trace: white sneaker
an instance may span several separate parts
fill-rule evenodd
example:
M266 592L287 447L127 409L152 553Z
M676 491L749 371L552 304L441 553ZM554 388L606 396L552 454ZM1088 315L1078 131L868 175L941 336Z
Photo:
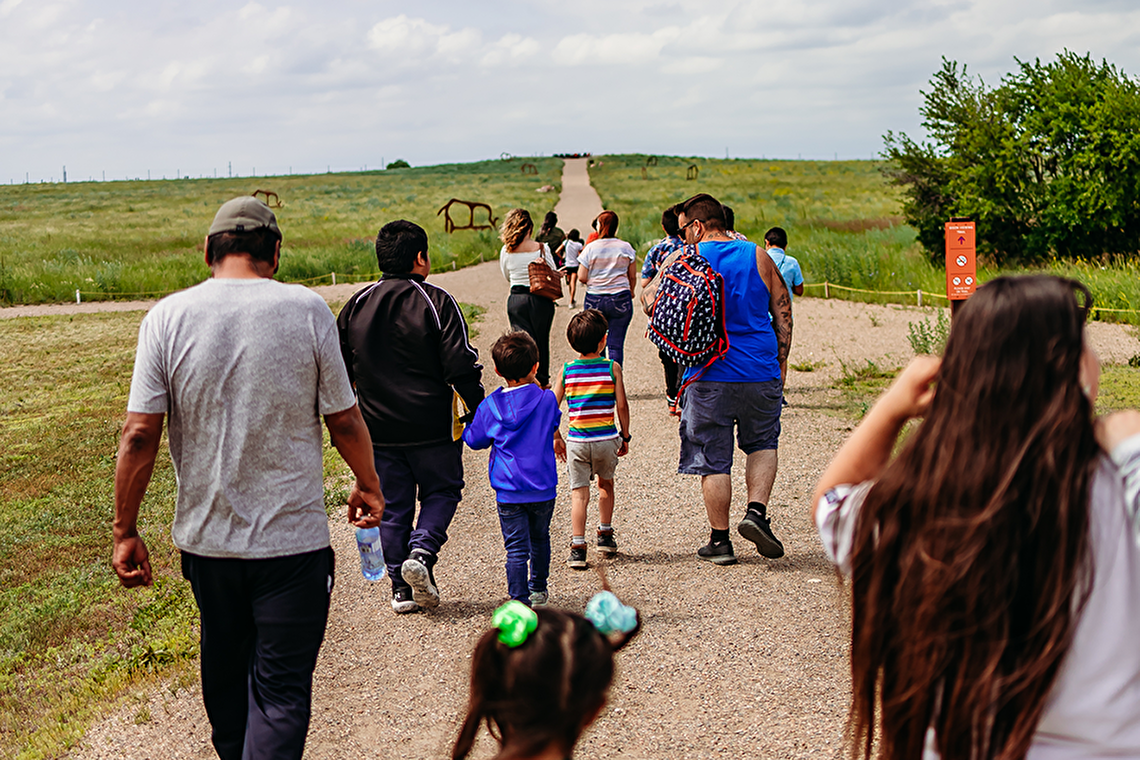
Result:
M413 552L411 556L401 564L401 577L411 586L414 602L424 608L433 608L438 606L440 601L439 593L432 576L432 571L426 561L431 556L420 552Z

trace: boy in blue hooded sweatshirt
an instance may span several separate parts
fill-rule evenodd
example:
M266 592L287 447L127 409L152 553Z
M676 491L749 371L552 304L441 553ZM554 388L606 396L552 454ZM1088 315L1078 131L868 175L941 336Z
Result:
M516 331L501 336L491 349L496 372L505 379L507 387L496 389L478 406L473 420L463 433L464 442L473 449L492 448L489 460L489 481L496 492L498 512L507 555L506 570L510 598L533 606L545 606L548 596L547 583L551 554L549 531L555 501L557 481L554 441L562 439L559 430L561 414L557 400L551 391L540 388L535 381L539 361L537 344L527 333Z

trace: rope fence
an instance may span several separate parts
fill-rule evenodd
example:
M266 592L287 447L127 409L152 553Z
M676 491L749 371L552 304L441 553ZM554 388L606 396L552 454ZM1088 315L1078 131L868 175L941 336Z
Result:
M885 291L855 288L825 281L820 283L804 283L805 290L809 288L821 288L824 299L831 298L833 290L843 292L857 293L878 296L896 296L913 298L916 306L923 307L926 300L939 299L946 303L950 300L947 296L918 289L911 291ZM300 284L311 286L328 283L332 285L353 283L378 279L382 272L346 274L334 272L305 279L288 281L288 284ZM176 292L181 289L159 291L124 293L120 292L112 293L101 291L84 291L76 289L75 293L76 303L82 303L82 296L111 297L161 297ZM1124 314L1140 314L1138 309L1112 308L1093 306L1093 319L1097 312ZM457 268L456 261L451 261L451 268L454 272Z
M299 280L283 281L287 284L302 284L308 286L319 285L328 280L330 285L345 284L378 279L382 273L378 271L366 273L344 274L335 272ZM77 304L82 303L83 296L94 297L103 297L97 300L105 300L112 298L129 297L129 298L153 296L162 297L177 292L185 288L177 288L163 291L128 292L86 291L75 289L75 300ZM451 260L450 269L455 272L458 268L457 260ZM479 260L480 264L484 262L484 257L480 251ZM464 265L475 264L473 260Z
M843 286L825 281L821 283L805 283L803 288L823 288L823 298L830 298L832 289L840 291L883 296L915 296L917 306L922 307L924 298L936 298L949 302L948 296L935 293L925 292L920 289L913 291L880 291Z

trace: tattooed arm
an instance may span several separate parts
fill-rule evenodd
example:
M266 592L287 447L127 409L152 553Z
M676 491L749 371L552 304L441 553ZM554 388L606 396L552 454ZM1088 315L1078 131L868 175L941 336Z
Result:
M792 340L793 324L791 298L783 278L767 253L758 247L756 257L758 272L768 289L770 297L769 308L776 337L782 384L786 379L786 366Z

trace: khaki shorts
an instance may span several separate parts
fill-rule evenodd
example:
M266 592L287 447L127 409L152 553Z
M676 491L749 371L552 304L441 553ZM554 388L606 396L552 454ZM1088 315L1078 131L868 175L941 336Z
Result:
M596 441L567 441L567 455L571 489L588 487L595 474L599 479L613 480L622 439L618 437Z

